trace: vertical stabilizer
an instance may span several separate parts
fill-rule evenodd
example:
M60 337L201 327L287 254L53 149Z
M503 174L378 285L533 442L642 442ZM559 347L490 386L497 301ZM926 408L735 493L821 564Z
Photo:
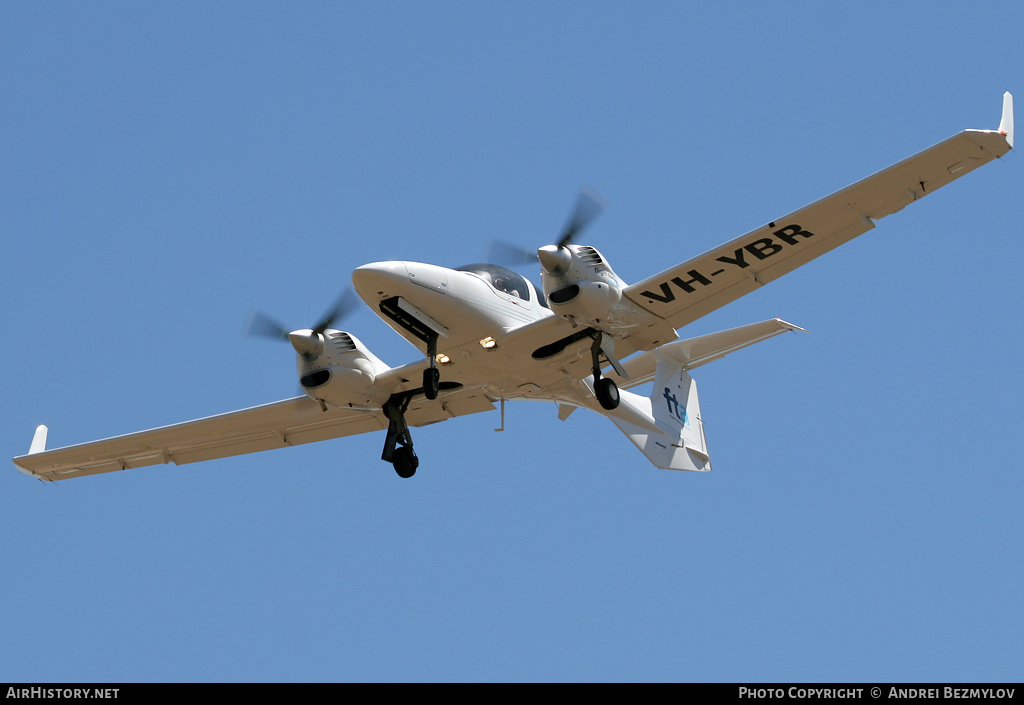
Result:
M662 469L684 470L703 472L711 469L699 404L696 381L673 360L660 356L650 398L620 390L620 410L623 405L629 405L633 421L624 413L608 416L654 465ZM642 425L636 422L647 421Z
M691 376L672 361L662 359L658 365L651 396L655 420L658 425L678 434L685 448L707 460L708 454L699 404L697 385Z

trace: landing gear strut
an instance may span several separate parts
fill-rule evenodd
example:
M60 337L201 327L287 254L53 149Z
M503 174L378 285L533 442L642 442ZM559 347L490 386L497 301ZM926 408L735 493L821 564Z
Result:
M440 386L440 372L435 366L437 339L436 334L428 342L428 353L431 366L423 371L423 387L419 389L393 394L383 406L382 410L389 422L387 433L381 458L392 463L397 474L403 478L413 477L418 467L419 461L415 453L408 425L405 418L405 414L413 397L421 391L427 399L432 400L438 397Z
M599 331L592 331L594 341L591 346L594 386L595 394L601 406L606 410L614 410L619 404L620 399L619 392L614 380L601 377L600 355L602 351L602 341L605 334Z
M397 474L403 478L410 478L415 474L419 461L414 451L411 437L405 418L405 413L413 395L407 393L392 395L390 399L383 405L382 409L389 421L389 425L381 458L392 463Z
M436 367L437 343L438 337L436 333L431 335L428 341L427 352L429 367L423 371L423 390L425 397L429 400L437 399L439 392L440 372Z

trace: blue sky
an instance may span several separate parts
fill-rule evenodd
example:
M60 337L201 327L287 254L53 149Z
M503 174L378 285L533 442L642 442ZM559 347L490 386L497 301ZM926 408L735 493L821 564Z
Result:
M878 224L878 229L690 326L686 337L780 316L811 331L777 338L696 371L714 471L703 475L657 471L604 418L581 412L560 423L553 405L512 404L504 434L494 412L416 431L421 470L404 482L381 460L379 434L195 465L159 467L47 485L9 469L0 475L0 679L17 681L396 680L970 681L1021 679L1021 406L1022 162L1015 152ZM5 390L0 429L9 458L26 451L36 424L47 423L54 448L286 398L297 391L292 350L241 335L254 306L298 327L311 324L366 261L406 259L453 266L479 260L493 237L534 247L554 240L580 187L588 183L609 198L609 208L586 234L626 281L638 281L846 185L966 128L995 128L1005 89L1024 97L1020 5L936 3L641 3L0 3L0 110L4 117L0 182ZM383 360L397 366L418 353L366 309L345 322Z

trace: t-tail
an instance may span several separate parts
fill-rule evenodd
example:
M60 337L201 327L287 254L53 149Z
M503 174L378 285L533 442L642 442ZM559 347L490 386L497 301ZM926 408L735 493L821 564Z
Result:
M634 386L653 380L650 396L620 390L620 405L613 411L605 413L657 468L703 472L712 470L696 384L688 371L740 349L788 331L802 331L802 328L778 319L773 319L688 340L676 341L629 360L624 364L631 380L615 378L622 387Z
M659 360L651 395L647 397L625 391L620 391L620 407L609 417L654 465L662 469L697 471L710 471L711 467L699 404L697 386L692 377L676 362L665 358Z

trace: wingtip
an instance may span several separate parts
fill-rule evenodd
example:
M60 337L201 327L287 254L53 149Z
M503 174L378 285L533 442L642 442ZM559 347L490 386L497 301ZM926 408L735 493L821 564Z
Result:
M804 328L797 325L791 323L780 318L775 318L776 323L781 327L793 332L808 332L808 330Z
M39 453L46 450L46 445L48 430L47 426L43 425L39 425L36 429L30 447L28 454L30 455Z
M1013 101L1012 94L1008 91L1004 93L1001 121L998 130L1005 137L1008 144L1011 149L1013 148L1014 134Z

